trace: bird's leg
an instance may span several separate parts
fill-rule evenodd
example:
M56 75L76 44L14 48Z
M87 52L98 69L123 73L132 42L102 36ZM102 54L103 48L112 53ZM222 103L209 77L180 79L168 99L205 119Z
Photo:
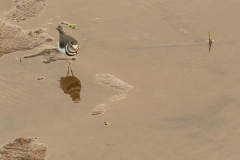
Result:
M68 68L69 67L71 66L71 60L67 57Z
M71 66L71 62L70 58L67 57L66 59L67 59L68 66L67 77L69 73L69 67L70 69L70 70L73 76L73 72Z
M69 67L70 69L70 70L72 74L73 77L73 72L71 66L68 66L67 77L69 74Z
M70 70L73 76L73 72L71 66L71 62L70 58L67 58L68 66L68 72L70 67Z

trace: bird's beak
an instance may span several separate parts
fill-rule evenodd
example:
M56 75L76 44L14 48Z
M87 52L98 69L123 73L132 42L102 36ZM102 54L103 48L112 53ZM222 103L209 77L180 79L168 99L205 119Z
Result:
M78 52L78 47L73 49L76 51L74 52Z

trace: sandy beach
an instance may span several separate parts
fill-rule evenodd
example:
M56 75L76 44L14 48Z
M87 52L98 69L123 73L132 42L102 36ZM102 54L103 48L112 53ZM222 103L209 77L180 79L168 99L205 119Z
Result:
M43 143L47 149L47 153L42 154L42 159L51 160L77 160L81 159L98 160L224 160L240 160L239 143L240 130L238 128L240 121L238 114L240 101L240 90L238 70L240 70L239 43L240 32L238 28L240 11L239 9L240 1L235 0L227 1L220 0L216 2L211 0L195 1L184 0L180 1L152 0L107 1L59 0L26 0L6 1L0 0L0 121L0 146L15 142L17 138L37 137L43 148ZM81 46L80 52L72 62L73 74L68 74L67 62L56 50L59 35L56 28L62 21L77 25L75 29L62 24L65 31L70 35L76 38ZM208 39L209 30L214 41L209 52ZM28 58L23 58L30 55L39 55ZM43 49L54 49L49 52ZM0 148L0 155L4 153Z

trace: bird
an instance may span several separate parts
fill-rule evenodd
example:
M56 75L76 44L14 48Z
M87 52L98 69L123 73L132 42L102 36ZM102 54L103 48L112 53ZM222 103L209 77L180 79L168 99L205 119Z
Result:
M69 56L76 56L74 55L78 54L79 50L80 50L80 46L77 40L71 36L66 33L60 25L56 28L59 32L59 35L58 50L63 54L67 56L67 60L68 66L69 68L71 64L71 59L70 61Z

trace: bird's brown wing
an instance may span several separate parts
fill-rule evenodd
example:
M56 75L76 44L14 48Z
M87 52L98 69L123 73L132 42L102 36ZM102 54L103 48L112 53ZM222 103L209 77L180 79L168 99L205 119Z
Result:
M72 37L70 36L65 33L65 35L64 33L61 37L61 42L59 39L60 43L59 41L60 45L59 43L60 47L60 48L64 48L67 44L67 43L73 41L77 41Z

